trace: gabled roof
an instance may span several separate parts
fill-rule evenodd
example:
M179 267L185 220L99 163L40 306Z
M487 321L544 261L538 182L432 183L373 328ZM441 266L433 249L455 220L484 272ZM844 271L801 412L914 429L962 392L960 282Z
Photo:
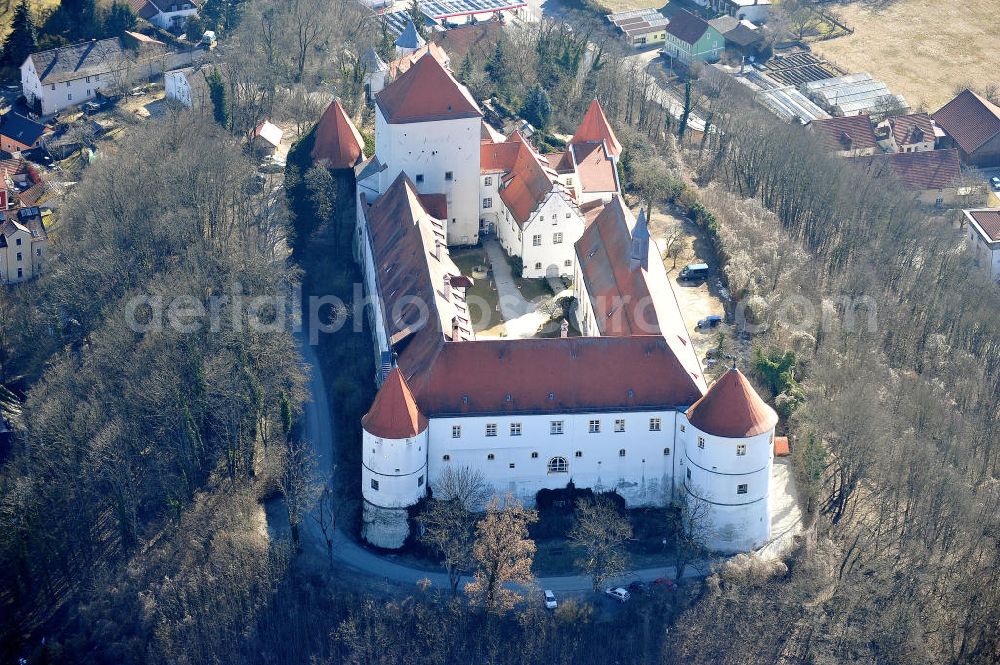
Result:
M400 439L411 438L427 429L427 419L420 411L411 391L398 367L394 367L390 372L377 393L369 411L362 419L362 426L369 434L386 439Z
M595 98L590 104L576 132L572 138L570 144L597 142L604 142L610 154L617 158L621 155L622 147L604 113L603 108Z
M254 131L253 136L259 138L276 147L279 146L283 135L283 130L269 121L264 121L257 126Z
M684 9L679 9L669 20L666 31L683 42L692 45L696 44L706 31L711 28L708 22L696 15Z
M406 25L395 42L395 46L406 49L416 49L424 46L426 42L420 35L416 29L412 19L407 19Z
M907 145L929 141L934 142L934 132L933 123L929 115L925 113L915 113L906 115L890 117L888 120L897 146Z
M360 57L360 64L363 70L367 73L387 71L388 66L375 50L375 49L371 47Z
M948 188L954 185L961 175L961 165L957 149L887 154L853 158L871 175L878 178L894 178L900 182L905 189L916 191L936 190Z
M871 149L877 147L877 139L869 116L863 115L835 117L824 119L816 119L810 122L809 126L822 141L826 150L832 152Z
M314 161L332 169L353 168L363 157L364 140L338 100L334 100L328 107L317 125L314 145L311 156Z
M425 54L409 69L375 96L376 103L387 121L394 124L467 118L482 118L482 113L471 95L441 64L433 55Z
M932 116L934 121L952 137L965 153L970 155L1000 133L1000 108L986 99L967 89L966 89L949 102Z
M614 163L605 152L605 143L574 143L569 146L579 179L581 190L586 193L603 192L614 192L618 190L617 177Z
M450 56L439 46L435 43L431 43L417 49L413 52L391 61L387 66L388 80L392 81L410 69L420 58L429 53L446 69L450 71Z
M31 60L41 82L50 84L73 80L87 76L106 73L112 69L124 55L120 40L116 37L106 39L89 41L31 54L27 57Z
M0 117L0 134L30 147L34 145L42 136L46 131L46 127L29 119L15 112L9 112Z
M128 5L136 16L147 21L161 13L160 9L155 3L150 0L128 0Z
M980 209L972 209L963 211L969 219L971 224L976 227L985 238L990 242L1000 242L1000 208L984 208Z
M502 173L500 187L500 197L520 227L530 219L531 214L553 189L555 181L555 173L549 169L547 161L534 151L519 132L515 132L508 140L502 143L481 142L481 173Z
M773 429L779 420L776 412L762 400L748 380L737 368L733 367L715 382L704 396L687 411L687 418L695 427L704 432L715 436L727 438L743 438L757 436Z

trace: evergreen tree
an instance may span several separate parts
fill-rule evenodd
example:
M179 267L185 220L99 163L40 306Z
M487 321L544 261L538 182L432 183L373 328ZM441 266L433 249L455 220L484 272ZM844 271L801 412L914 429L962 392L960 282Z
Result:
M463 83L468 84L472 77L474 72L474 66L471 57L471 53L467 53L462 62L459 73L459 78Z
M113 37L120 36L124 31L132 29L136 22L136 15L129 5L120 0L116 0L105 14L103 23L104 27L103 33L105 37Z
M504 40L498 40L493 54L485 67L486 72L491 80L497 87L498 91L503 92L507 89L511 75L510 68L507 61L507 57Z
M418 0L411 0L410 4L407 11L419 35L423 36L424 32L423 28L424 20L419 5Z
M685 84L685 89L684 106L678 130L678 137L682 142L686 131L691 110L691 82L688 80Z
M230 118L228 100L228 95L224 81L217 70L210 73L206 76L206 81L208 85L213 108L213 116L218 123L227 130L230 128Z
M536 84L531 90L526 98L521 110L522 117L530 123L537 129L543 129L548 126L552 110L550 101L547 93L540 85Z
M29 55L37 50L37 33L27 0L21 0L15 11L12 22L12 29L4 43L0 63L5 66L19 67Z

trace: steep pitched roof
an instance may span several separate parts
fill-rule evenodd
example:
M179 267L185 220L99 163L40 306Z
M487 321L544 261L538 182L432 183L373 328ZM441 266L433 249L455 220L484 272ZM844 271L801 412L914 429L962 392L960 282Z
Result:
M481 173L501 172L500 197L520 227L527 222L531 214L552 190L555 182L555 174L548 166L548 162L534 151L519 132L515 132L508 140L502 143L481 142Z
M43 135L46 131L46 127L29 119L15 112L9 112L0 117L0 134L30 147L34 145Z
M412 19L407 19L406 25L395 42L395 46L400 48L411 49L419 48L426 43L416 29Z
M587 227L575 247L578 263L601 336L662 335L693 380L704 386L704 377L656 243L648 240L648 232L643 244L643 228L634 234L637 221L617 194ZM637 240L646 247L646 260L632 261Z
M604 113L603 109L597 99L593 99L590 104L576 132L572 138L570 144L594 142L604 142L610 154L617 158L621 155L622 147Z
M334 100L325 111L316 128L315 141L311 156L314 162L323 164L328 168L334 169L353 168L363 157L364 140L338 100Z
M869 116L863 115L835 117L824 119L816 119L810 122L809 126L822 141L826 150L832 152L869 149L877 147L877 139Z
M735 366L728 371L711 386L706 394L687 411L687 419L700 430L715 436L727 438L741 438L757 436L773 429L778 421L777 413L762 400L748 380Z
M989 209L985 208L983 209L972 209L963 211L965 214L976 227L988 238L989 242L1000 242L1000 208Z
M472 96L441 64L433 55L425 54L409 69L376 95L376 103L388 122L395 124L417 122L482 117L482 113Z
M62 82L96 74L103 74L118 65L118 60L123 57L122 45L118 38L89 41L31 54L30 58L41 82L48 84Z
M895 178L906 189L915 191L936 190L952 187L961 176L961 165L957 149L885 154L854 158L871 176L878 178Z
M360 58L360 63L363 70L367 73L387 71L388 66L382 58L377 53L374 48L370 47Z
M259 138L276 147L279 146L283 135L283 130L269 121L262 121L255 129L253 135L255 138Z
M932 120L927 113L915 113L906 115L890 117L888 121L896 144L900 146L934 140L934 132Z
M949 102L932 116L934 121L952 137L965 153L972 154L994 137L1000 134L1000 107L971 91L966 89Z
M128 0L128 5L136 16L147 21L161 13L160 10L152 0Z
M407 383L398 367L394 367L390 372L377 393L369 411L362 419L363 428L372 435L388 439L403 439L415 436L427 428L427 419L419 409Z
M708 22L696 15L684 9L679 9L669 20L666 31L680 40L690 45L694 45L704 34L711 27Z

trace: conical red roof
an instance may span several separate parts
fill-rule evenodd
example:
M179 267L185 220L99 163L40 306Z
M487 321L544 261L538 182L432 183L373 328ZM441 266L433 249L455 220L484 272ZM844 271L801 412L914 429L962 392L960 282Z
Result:
M689 408L686 418L698 429L711 435L728 438L740 438L756 436L773 429L779 419L774 410L762 400L746 377L735 366L713 384L702 398Z
M481 117L482 113L470 94L444 67L431 53L427 52L409 69L375 96L376 104L388 122L394 124Z
M332 169L353 168L363 156L364 141L357 129L346 113L339 101L334 100L328 107L321 118L316 129L314 146L311 155L314 161Z
M412 393L400 370L397 366L388 375L379 390L368 413L361 419L364 430L375 436L388 439L403 439L415 436L426 429L428 422L417 406Z
M591 103L570 143L572 144L604 141L609 152L615 157L619 157L622 151L622 147L608 121L599 102L595 98Z

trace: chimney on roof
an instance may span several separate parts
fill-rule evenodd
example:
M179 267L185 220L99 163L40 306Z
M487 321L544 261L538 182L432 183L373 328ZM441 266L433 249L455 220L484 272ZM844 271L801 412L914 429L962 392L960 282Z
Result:
M441 260L441 251L442 243L440 239L436 238L435 241L434 258L439 261Z
M648 269L649 239L649 233L647 220L645 209L641 209L637 220L632 232L632 247L630 259L630 270L634 271L640 268Z
M459 320L457 316L452 318L452 341L455 342L461 341L460 327Z
M450 301L451 291L451 280L450 275L446 274L445 273L443 281L443 296L446 301Z
M569 325L568 320L564 318L561 323L560 328L560 334L561 338L568 338Z

